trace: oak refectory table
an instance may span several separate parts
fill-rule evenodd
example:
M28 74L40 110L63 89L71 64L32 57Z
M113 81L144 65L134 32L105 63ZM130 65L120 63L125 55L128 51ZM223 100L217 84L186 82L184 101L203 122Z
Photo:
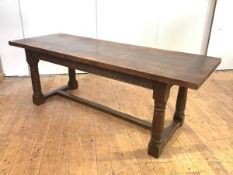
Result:
M55 95L59 95L67 98L95 108L113 115L143 127L151 130L151 138L148 145L148 154L154 157L158 158L160 155L164 146L179 126L183 124L185 116L184 112L185 108L188 88L194 89L198 89L220 63L220 59L216 58L192 54L157 49L124 44L101 40L64 34L52 34L47 36L36 37L13 41L8 42L10 45L24 48L26 53L26 59L30 67L31 78L33 90L33 103L37 105L43 104L46 99ZM154 106L154 115L151 123L96 103L70 94L69 91L78 88L78 83L76 79L75 69L84 71L109 78L118 80L144 87L153 90ZM38 68L39 59L68 67L69 78L68 85L60 88L44 95L41 90L40 78ZM164 127L166 104L169 97L170 88L175 85L179 86L174 115L173 120L167 128Z

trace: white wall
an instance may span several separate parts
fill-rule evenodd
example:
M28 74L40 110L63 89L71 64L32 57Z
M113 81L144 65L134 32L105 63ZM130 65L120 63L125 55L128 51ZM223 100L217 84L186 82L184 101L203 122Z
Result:
M2 60L3 68L5 75L28 75L28 68L25 59L24 52L22 49L14 48L16 47L11 47L8 45L8 41L11 40L18 38L22 38L23 37L22 32L18 4L16 0L0 0L0 56Z
M157 6L158 4L158 0L103 0L99 0L97 4L97 37L101 39L138 45L151 47L155 47L156 43L156 37L158 17L158 10Z
M219 69L233 69L233 43L232 45L233 37L233 24L232 20L233 14L233 1L231 0L218 0L214 21L209 48L208 55L213 56L217 56L222 58L222 62L220 66L219 65Z
M98 18L97 24L98 38L120 42L159 48L200 54L202 47L202 41L204 33L207 16L211 0L117 0L119 1L111 0L100 0L97 5L97 14Z
M207 17L208 12L210 3L213 0L160 0L159 7L159 15L158 34L157 43L156 47L164 49L187 52L192 53L200 54L202 50L202 41L204 34Z
M95 38L96 34L96 27L95 4L95 0L68 0L70 1L62 0L20 0L25 37L29 37L42 35L54 33L66 33L83 36L91 37ZM39 64L40 69L40 73L45 74L53 74L66 73L68 68L61 66L42 61L40 61Z
M164 49L181 51L199 54L203 52L203 37L205 40L207 25L209 22L208 14L213 1L211 0L116 0L71 0L67 1L63 0L20 0L25 37L37 36L50 33L61 32L120 42ZM7 41L14 39L22 38L22 30L19 15L18 4L16 0L0 0L0 52L2 59L5 75L21 75L28 74L28 70L22 49L20 49L8 46ZM221 68L233 68L232 61L232 55L230 49L230 40L227 35L222 39L223 32L218 33L218 27L214 27L209 54L215 56L223 56L224 60ZM46 62L40 62L40 72L45 74L56 73L66 73L67 69L63 67L54 65ZM225 26L224 33L228 31L230 35L229 23L222 23L221 14L218 21L216 17L215 26ZM228 46L222 46L220 52L218 48L219 41L224 43ZM228 7L229 14L232 5ZM218 0L228 2L232 0Z

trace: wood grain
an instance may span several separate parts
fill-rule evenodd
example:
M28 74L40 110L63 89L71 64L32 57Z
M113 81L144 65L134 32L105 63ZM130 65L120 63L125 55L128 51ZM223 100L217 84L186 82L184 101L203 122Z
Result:
M10 41L9 44L14 46L23 47L26 53L26 59L29 65L33 92L33 103L37 105L42 105L50 97L59 95L71 100L81 103L112 115L151 130L151 138L148 145L148 154L158 159L163 149L178 127L184 123L187 92L188 88L198 89L220 63L221 59L184 53L174 52L117 43L63 34L54 34L50 35L14 41ZM76 79L75 69L77 69L109 78L148 88L153 90L153 97L155 101L154 106L154 112L152 125L148 122L131 116L86 99L78 97L66 92L68 90L74 90L78 88L78 83ZM44 96L41 89L40 76L39 74L38 63L41 59L50 62L68 67L69 80L67 87L60 88ZM178 85L179 87L174 118L170 125L164 129L167 102L169 98L170 90L173 85ZM89 87L82 92L89 92Z
M159 159L155 159L146 154L147 144L150 138L150 132L134 125L90 108L77 103L56 97L49 99L45 105L35 106L31 103L31 97L27 94L32 92L30 78L6 78L0 85L0 174L25 174L29 175L40 174L69 174L73 175L86 174L96 174L100 175L107 174L133 174L204 175L233 174L233 134L233 95L232 91L233 83L233 71L218 72L212 74L203 87L198 91L189 90L190 99L186 106L186 121L183 126L172 138ZM139 116L143 119L152 121L153 105L152 94L151 90L92 75L78 75L79 88L72 93L95 101L129 114ZM41 76L42 92L47 92L57 87L66 84L68 80L67 76ZM172 114L173 109L169 106L175 106L177 91L177 87L172 87L168 102L167 113ZM165 124L173 120L172 115L165 120Z
M3 81L4 77L3 73L1 71L0 73L0 82Z
M24 39L9 42L10 45L24 48L28 50L32 50L39 53L46 54L51 57L58 57L59 59L72 61L99 67L114 71L152 80L161 81L167 83L183 86L190 88L198 89L202 84L220 63L220 59L216 58L192 54L149 48L143 47L100 40L64 34L53 34L44 36Z

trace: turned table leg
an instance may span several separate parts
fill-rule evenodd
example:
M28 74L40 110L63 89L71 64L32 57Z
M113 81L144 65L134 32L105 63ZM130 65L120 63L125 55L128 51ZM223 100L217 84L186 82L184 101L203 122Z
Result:
M185 117L185 113L184 113L186 105L187 94L187 90L188 91L186 87L179 87L176 103L176 109L175 111L173 120L177 120L181 122L181 125L183 125Z
M148 145L148 154L158 158L160 156L164 143L163 145L162 135L164 127L165 115L166 106L170 91L170 85L163 83L156 83L156 84L153 91L153 97L155 100L154 113L152 123L152 127L151 138Z
M33 94L32 99L33 97L33 103L37 105L43 104L45 101L43 93L42 95L40 79L38 68L38 65L39 59L35 58L33 58L31 53L29 52L31 51L26 51L26 59L29 65L30 69L31 78L33 90Z
M68 68L69 77L68 86L70 90L77 89L78 87L78 83L76 79L76 75L75 70L76 69Z

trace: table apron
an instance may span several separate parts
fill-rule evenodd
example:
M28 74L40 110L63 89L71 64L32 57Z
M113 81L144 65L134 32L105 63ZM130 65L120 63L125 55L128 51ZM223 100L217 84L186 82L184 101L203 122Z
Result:
M77 61L73 61L62 58L60 58L53 56L48 55L39 53L32 51L33 52L30 51L32 55L32 57L37 59L42 60L56 64L83 71L90 73L108 78L117 80L131 84L143 87L150 89L154 89L154 85L159 82L157 82L157 81L144 78L133 75L128 74L121 72L119 72L96 66L83 63Z

